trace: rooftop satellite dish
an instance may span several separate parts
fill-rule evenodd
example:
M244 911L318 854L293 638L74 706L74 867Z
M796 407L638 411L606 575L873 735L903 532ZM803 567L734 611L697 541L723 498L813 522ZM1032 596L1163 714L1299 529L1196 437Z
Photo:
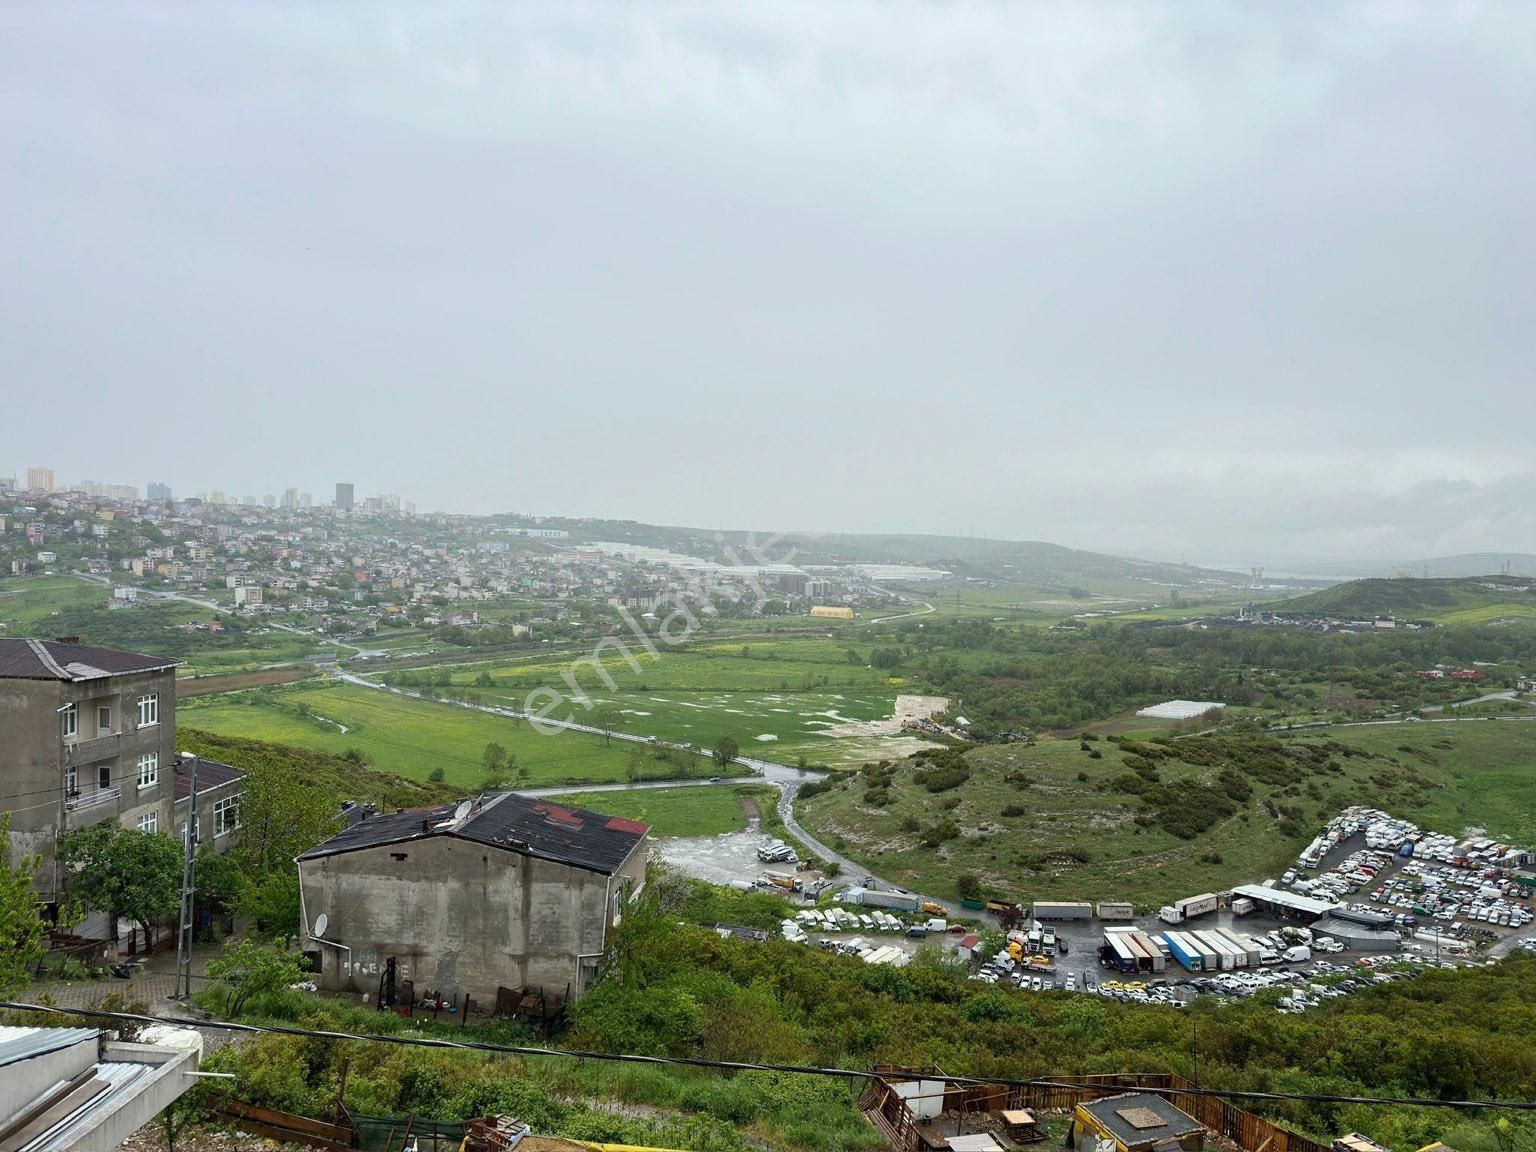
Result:
M320 913L316 918L314 924L313 935L318 938L323 938L328 926L328 916L324 913Z
M460 822L465 819L472 809L473 805L472 801L467 799L461 801L456 807L453 818L455 822Z

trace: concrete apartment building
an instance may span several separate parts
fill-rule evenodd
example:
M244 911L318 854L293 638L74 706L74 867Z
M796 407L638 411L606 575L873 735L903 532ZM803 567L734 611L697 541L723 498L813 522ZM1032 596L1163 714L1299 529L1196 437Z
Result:
M56 859L56 842L62 834L109 819L142 831L180 834L190 800L190 780L182 779L187 764L175 752L175 660L82 644L68 638L56 641L0 638L0 811L10 812L11 866L24 855L38 854L44 860L36 879L40 900L49 905L61 898L62 877ZM210 761L199 761L198 800L200 839L226 837L239 827L239 771ZM99 913L75 931L82 936L105 939L115 935L114 927Z
M511 792L453 805L369 816L354 808L349 827L299 858L304 949L318 954L320 987L377 993L382 975L412 981L417 995L433 989L446 998L466 994L487 1008L495 1003L498 989L539 989L554 1002L574 1001L587 990L627 902L645 883L648 826Z

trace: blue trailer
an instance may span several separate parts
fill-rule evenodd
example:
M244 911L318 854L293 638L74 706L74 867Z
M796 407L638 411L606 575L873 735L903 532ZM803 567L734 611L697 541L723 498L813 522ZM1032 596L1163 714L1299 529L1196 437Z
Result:
M1203 953L1195 947L1178 932L1166 932L1163 937L1173 957L1189 972L1199 972L1204 970Z

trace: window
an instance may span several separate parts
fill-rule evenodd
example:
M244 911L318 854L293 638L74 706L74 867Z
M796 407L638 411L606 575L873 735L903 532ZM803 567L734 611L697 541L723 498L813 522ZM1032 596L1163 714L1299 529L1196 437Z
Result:
M201 831L200 820L194 815L193 822L193 833L201 840ZM184 821L180 829L180 838L184 845L187 839L188 831L187 823Z
M62 735L65 740L71 740L77 738L79 729L79 714L77 705L73 703L67 705L61 714L62 718Z
M138 714L138 728L158 724L158 694L148 694L138 698L137 702Z
M215 837L226 835L240 827L239 806L241 797L235 796L216 802L213 809L214 821L214 833Z
M78 796L78 779L76 767L69 767L65 773L65 784L66 794L70 797Z
M112 771L110 762L98 765L98 789L105 790L111 788L111 784Z
M139 832L146 833L153 833L157 832L158 826L158 814L152 811L139 816L137 820L137 826Z
M155 785L158 781L158 753L149 753L138 757L138 788L143 789Z
M110 734L112 728L112 711L110 706L97 706L97 721L98 735Z

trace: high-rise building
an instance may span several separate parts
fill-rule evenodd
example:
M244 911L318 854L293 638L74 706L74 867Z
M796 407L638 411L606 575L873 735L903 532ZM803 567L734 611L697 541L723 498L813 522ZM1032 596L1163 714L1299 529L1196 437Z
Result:
M299 505L299 493L298 489L294 487L285 489L282 499L281 506L285 509L296 509Z
M311 494L307 492L302 492L299 498L299 507L307 509L312 506L312 498Z
M335 507L343 511L351 511L354 503L354 483L340 483L336 483L335 497Z
M28 467L27 472L27 491L39 491L49 493L54 491L55 486L53 469L45 467Z
M169 503L172 499L172 491L169 485L162 482L149 482L147 489L147 495L150 503Z
M263 501L265 507L271 509L276 507L276 497L272 494L265 494Z

